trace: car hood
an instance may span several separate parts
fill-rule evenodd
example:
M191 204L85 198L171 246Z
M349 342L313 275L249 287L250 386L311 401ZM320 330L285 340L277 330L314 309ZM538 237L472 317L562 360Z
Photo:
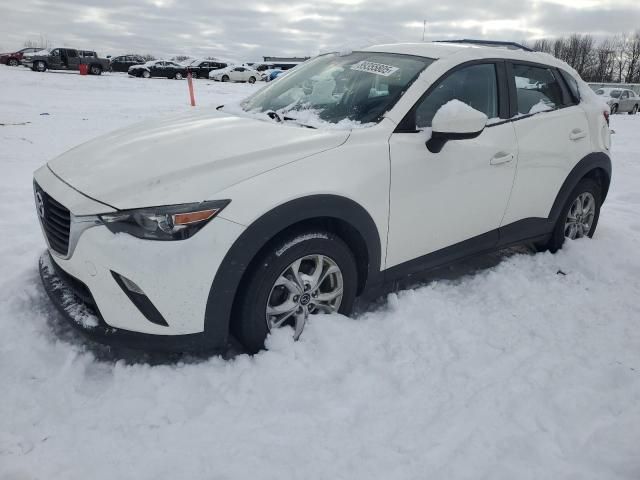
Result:
M348 130L313 130L290 124L283 124L227 114L213 110L206 113L189 113L142 123L108 134L74 148L47 163L52 172L70 186L87 196L118 209L125 209L214 200L218 192L232 185L282 165L342 145L350 135Z

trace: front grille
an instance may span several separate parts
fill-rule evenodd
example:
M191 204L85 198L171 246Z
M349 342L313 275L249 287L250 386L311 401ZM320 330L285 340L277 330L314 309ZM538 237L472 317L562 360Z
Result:
M48 241L50 247L57 252L63 255L67 255L68 251L70 231L70 211L65 207L50 196L35 183L36 208Z

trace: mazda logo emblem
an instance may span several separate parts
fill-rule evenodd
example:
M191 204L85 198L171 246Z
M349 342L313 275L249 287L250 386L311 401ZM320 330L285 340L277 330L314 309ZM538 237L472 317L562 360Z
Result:
M45 214L44 201L41 193L36 191L35 196L36 209L40 218L44 220Z

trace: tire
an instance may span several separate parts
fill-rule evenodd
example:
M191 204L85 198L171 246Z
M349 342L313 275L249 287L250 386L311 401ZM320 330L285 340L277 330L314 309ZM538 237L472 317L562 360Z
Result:
M357 271L354 256L346 244L337 236L328 232L313 230L284 236L269 246L253 263L255 267L246 275L239 288L232 323L232 332L249 353L255 353L264 348L264 342L272 326L268 322L284 321L283 325L295 326L294 338L298 339L305 322L301 319L318 318L320 311L334 311L346 315L351 314L357 290ZM295 263L300 259L298 279L306 284L305 290L301 289L292 274ZM326 279L314 287L312 283L316 270L319 276L326 275ZM267 315L267 309L275 311L279 308L290 311L273 316ZM318 298L322 296L333 298L333 305L326 305ZM293 281L286 280L287 288L283 283L279 284L286 276ZM317 270L318 264L322 266L321 270ZM288 310L288 306L292 306L293 310Z
M227 75L223 75L223 77L221 79L222 82L229 82L230 79L229 78Z
M610 113L612 115L617 113L618 111L618 106L619 105L615 104L611 106Z
M91 65L89 68L89 73L93 75L101 75L102 71L102 67L99 65Z
M253 84L256 82L256 78L252 76L250 78L249 76L248 83Z
M175 73L175 74L173 78L177 80L182 80L183 77L181 73L179 72Z
M633 115L637 114L639 107L637 103L629 113L629 115Z
M41 72L41 73L46 71L47 70L47 66L45 62L43 61L36 61L33 66L34 71Z
M142 77L146 79L151 78L151 75L149 71L144 70L141 75Z
M8 66L17 66L19 65L19 61L18 60L14 58L10 58L7 63Z
M191 72L191 75L192 79L197 79L198 77L198 76L197 72Z
M569 223L568 220L569 214L578 198L584 195L590 195L594 202L593 209L593 215L591 219L588 223L588 229L583 226L582 232L574 238L586 237L591 238L596 230L600 212L602 192L600 184L591 178L583 178L574 189L569 196L567 201L562 210L549 240L546 244L537 246L540 251L548 250L553 253L561 249L564 243L566 238L572 238L567 233Z

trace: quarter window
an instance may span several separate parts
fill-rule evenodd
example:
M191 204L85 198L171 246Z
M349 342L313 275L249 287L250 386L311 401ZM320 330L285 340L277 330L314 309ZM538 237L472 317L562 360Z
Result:
M498 118L498 95L496 69L494 64L477 64L462 68L453 72L440 82L418 106L416 110L416 129L431 127L434 115L442 106L454 99L461 101L475 109L486 114L488 118Z
M542 67L518 64L513 64L513 71L517 95L517 106L518 114L527 114L540 112L560 108L563 104L562 88L553 73L551 69Z

